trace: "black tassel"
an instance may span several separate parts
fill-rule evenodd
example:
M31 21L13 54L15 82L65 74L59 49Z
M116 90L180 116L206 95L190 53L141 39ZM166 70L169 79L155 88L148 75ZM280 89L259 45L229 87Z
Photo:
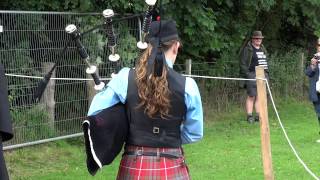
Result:
M35 101L37 102L41 99L42 95L45 90L48 83L49 82L53 72L54 71L56 67L58 62L62 61L62 57L66 51L68 47L72 41L72 39L69 39L67 43L64 47L62 51L59 54L57 60L54 65L50 70L43 78L38 84L37 88L33 95Z
M157 56L156 54L154 65L154 76L157 77L161 77L162 75L163 68L164 64L164 58L165 58L162 50L160 49L158 49Z
M39 102L45 90L47 85L49 82L53 72L55 70L56 66L56 63L51 69L38 84L37 88L34 94L34 98L36 102Z

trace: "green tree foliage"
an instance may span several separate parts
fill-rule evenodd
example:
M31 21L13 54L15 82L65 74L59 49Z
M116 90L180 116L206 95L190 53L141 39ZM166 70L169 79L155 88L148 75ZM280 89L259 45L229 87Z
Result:
M164 19L170 18L174 18L177 22L184 45L183 51L183 55L202 61L212 61L221 57L225 53L238 53L247 41L252 31L256 29L262 30L266 37L265 42L268 49L272 51L286 49L293 46L298 47L311 47L315 43L316 36L320 36L320 21L318 17L320 6L320 0L218 0L163 0L163 7ZM57 11L100 12L107 8L111 8L117 13L123 14L128 13L142 13L147 8L143 0L67 0L62 1L40 0L17 0L13 1L5 0L0 5L1 9L24 10Z

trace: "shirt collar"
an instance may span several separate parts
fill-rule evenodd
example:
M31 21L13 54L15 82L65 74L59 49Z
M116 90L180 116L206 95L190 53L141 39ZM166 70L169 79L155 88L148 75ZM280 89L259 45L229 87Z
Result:
M171 68L173 68L173 62L171 60L167 59L166 60L167 65Z

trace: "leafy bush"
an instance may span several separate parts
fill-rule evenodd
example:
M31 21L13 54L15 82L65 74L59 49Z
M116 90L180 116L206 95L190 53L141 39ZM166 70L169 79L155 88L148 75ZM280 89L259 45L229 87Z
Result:
M44 108L39 105L37 105L30 108L17 108L11 109L10 113L11 113L13 124L15 128L14 130L15 137L14 135L14 140L18 141L20 143L26 141L37 140L52 137L55 135L54 126L54 122L50 117Z
M286 97L290 96L303 97L305 93L306 77L304 73L306 59L305 61L306 54L304 50L296 48L291 48L285 53L276 52L272 54L269 59L269 64L270 80L273 90L280 95Z

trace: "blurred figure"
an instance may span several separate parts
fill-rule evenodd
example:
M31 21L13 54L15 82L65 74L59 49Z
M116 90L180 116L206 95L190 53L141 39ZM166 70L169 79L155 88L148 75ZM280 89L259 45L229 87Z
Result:
M263 36L261 31L254 31L252 34L250 43L249 41L247 45L241 52L240 67L240 73L241 77L249 79L255 79L256 77L255 67L260 66L264 67L265 71L265 75L268 80L268 65L266 56L267 52L262 43L264 36ZM259 120L259 114L258 103L257 90L256 81L246 81L242 87L246 87L247 92L246 105L247 121L250 123L258 122ZM253 110L255 106L255 108L256 114L254 118L253 114Z
M316 48L317 52L311 60L309 65L306 70L305 73L309 78L309 97L314 106L315 111L317 115L317 118L319 122L319 126L320 124L320 80L319 82L320 76L320 72L319 74L320 66L320 37L317 41ZM319 143L320 143L320 139L316 141ZM319 133L320 135L320 130Z
M7 82L5 78L5 73L4 68L0 63L0 149L0 179L3 180L9 180L9 176L7 170L3 154L3 147L2 142L9 140L13 137L13 133L12 129L11 118L9 109L8 92L7 86Z

